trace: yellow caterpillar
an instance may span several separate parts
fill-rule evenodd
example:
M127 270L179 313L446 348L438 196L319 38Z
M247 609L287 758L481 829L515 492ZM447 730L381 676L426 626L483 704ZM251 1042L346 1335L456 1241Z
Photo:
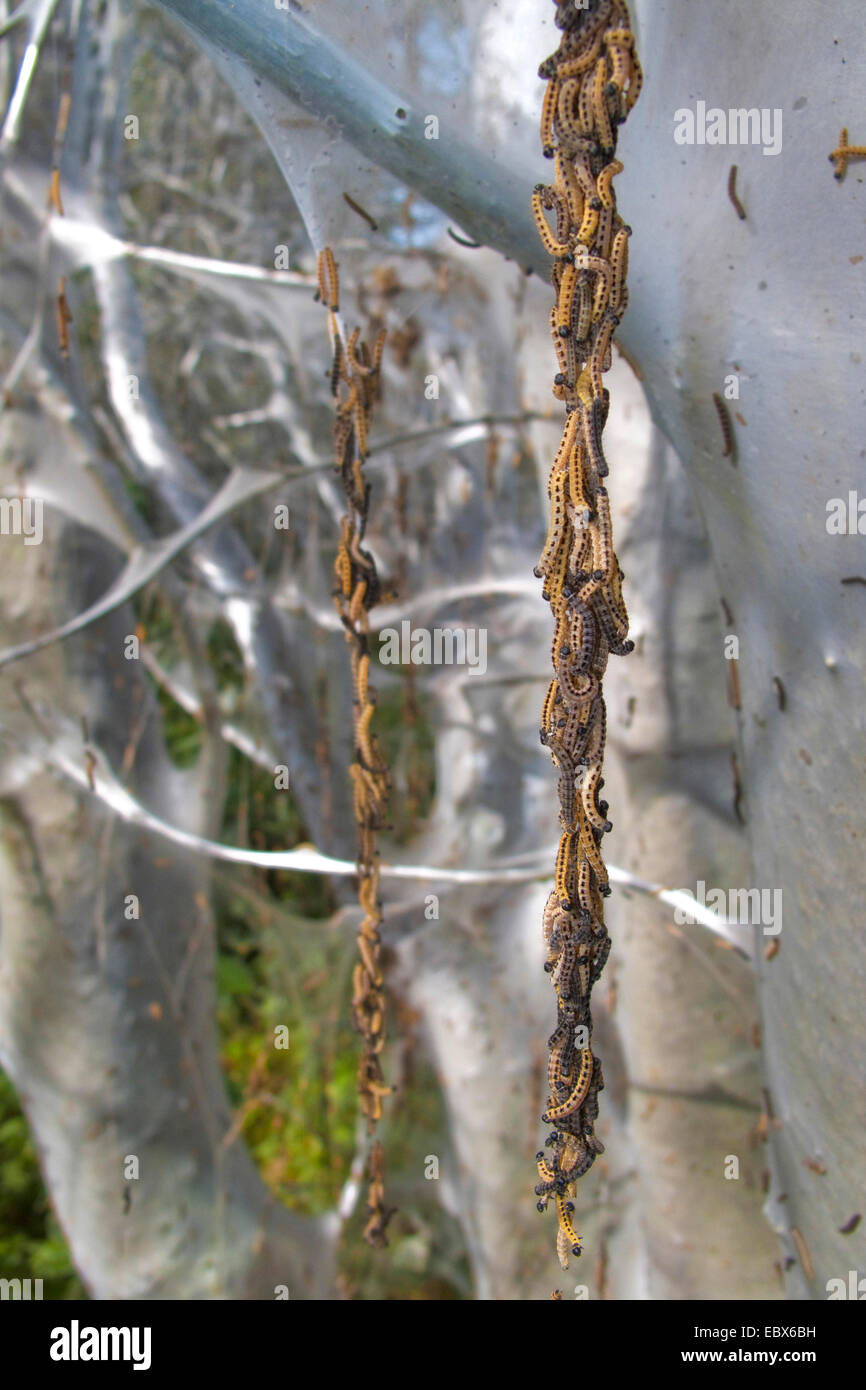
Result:
M611 186L612 178L623 171L624 166L619 160L615 159L608 163L598 176L597 185L598 196L605 208L611 208L615 205Z
M549 1105L545 1114L542 1118L545 1123L556 1123L567 1118L580 1108L586 1098L592 1077L593 1059L591 1049L585 1048L579 1052L578 1076L571 1093L566 1100L553 1105Z

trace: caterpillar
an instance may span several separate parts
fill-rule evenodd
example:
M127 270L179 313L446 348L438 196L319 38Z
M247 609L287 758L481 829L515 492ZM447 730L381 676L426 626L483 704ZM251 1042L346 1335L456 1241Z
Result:
M567 545L562 545L555 563L550 573L547 593L552 607L558 611L566 580L569 563L569 550Z
M571 214L567 198L548 185L544 187L542 198L543 207L554 211L556 220L557 238L561 245L567 246L570 234ZM563 255L568 253L563 251Z
M353 662L355 698L359 706L365 706L368 702L368 687L370 658L368 653L364 653Z
M581 75L594 66L601 49L602 37L600 33L586 52L574 58L561 60L557 63L555 57L554 60L556 77L562 81Z
M746 220L746 212L736 193L736 179L738 170L738 166L735 164L731 166L729 174L727 188L728 197L735 209L740 220Z
M350 777L353 784L353 808L356 821L360 823L366 815L367 797L361 774L361 767L354 762L349 768Z
M593 1055L589 1048L581 1049L578 1075L571 1092L565 1100L549 1106L542 1118L543 1123L556 1123L574 1113L583 1103L587 1095L592 1075Z
M576 1237L572 1240L563 1222L570 1219L561 1217L558 1227L556 1242L556 1250L560 1265L563 1270L567 1270L569 1266L569 1254L575 1253L579 1255L581 1248L579 1242ZM576 1234L572 1230L572 1235Z
M579 78L569 78L563 82L558 94L555 117L556 123L556 134L561 144L574 146L585 136L586 132L580 112L575 106L575 99L579 98L581 85Z
M610 585L615 565L612 541L610 509L608 491L600 485L596 492L596 515L597 523L592 532L593 553L596 575L600 570L603 583Z
M566 265L561 279L557 301L557 331L561 333L562 327L567 327L571 332L573 304L577 278L577 269L573 262Z
M352 586L352 569L350 557L344 543L341 543L336 554L334 568L339 587L337 593L347 598L351 594Z
M848 130L844 127L840 134L838 147L829 157L831 161L835 163L834 176L839 182L845 177L849 160L854 159L866 159L866 146L860 145L849 145L848 140Z
M382 979L376 954L372 945L362 933L358 938L358 947L363 965L372 984L381 985Z
M334 353L332 366L330 374L330 383L331 395L337 397L342 368L342 341L338 333L334 339Z
M69 358L69 343L68 326L73 320L66 294L66 276L59 276L57 284L56 311L56 319L60 352L64 358Z
M555 893L551 892L548 897L545 906L543 920L543 931L545 943L549 946L552 940L559 906Z
M565 1059L568 1052L573 1052L571 1029L567 1023L562 1022L551 1039L548 1066L548 1085L549 1091L554 1094L556 1090L567 1089L573 1085L571 1077L572 1067L566 1067Z
M601 439L603 424L604 405L600 396L595 396L583 415L584 439L590 460L598 478L607 477L609 470L603 451Z
M568 211L570 224L574 229L575 234L583 215L585 195L575 171L574 165L563 157L561 149L557 149L554 166L555 170L556 187Z
M598 190L588 154L582 154L571 162L572 175L579 185L584 199L590 201L598 196Z
M578 576L584 573L591 556L591 537L589 533L591 518L587 517L585 524L573 532L572 543L569 559L569 573L574 576ZM570 594L567 602L572 602ZM585 510L581 515L586 516Z
M380 400L382 392L381 379L381 370L388 333L384 327L378 333L374 343L372 359L373 386L370 403Z
M628 615L621 587L621 573L617 565L615 565L610 584L600 600L599 607L601 620L607 620L609 627L608 638L609 646L611 633L616 644L624 641L629 625Z
M550 326L559 365L559 370L565 380L570 380L569 373L569 357L565 339L557 332L557 311L555 305L550 313Z
M339 311L339 284L338 267L330 248L325 248L318 258L317 269L317 278L319 291L322 302L336 315Z
M611 824L601 813L597 806L596 800L601 778L601 764L598 763L588 769L581 781L580 788L580 795L585 815L589 823L595 830L606 831L611 830Z
M542 1152L541 1156L536 1159L537 1168L538 1174L542 1181L542 1185L549 1190L553 1189L556 1183L556 1175L546 1162ZM540 1194L540 1189L538 1186L535 1191Z
M374 370L373 364L369 364L364 360L366 356L366 346L362 343L359 349L360 328L356 328L349 337L346 347L346 357L349 366L354 373L364 377L370 377Z
M598 227L599 215L601 208L600 200L596 197L586 203L583 218L576 239L583 245L590 246L594 239Z
M632 59L631 51L634 41L634 36L630 31L622 30L611 30L605 35L611 66L611 80L619 89L620 93L624 92L631 70Z
M563 943L558 962L555 969L552 973L552 982L561 1006L566 1002L571 986L572 978L576 963L576 947L570 938Z
M622 46L630 50L632 49L635 41L633 32L628 28L612 28L605 31L604 36L605 43L609 46Z
M52 171L50 181L48 202L49 206L53 206L59 216L63 216L64 212L61 195L60 180L60 169L55 167Z
M571 854L574 836L571 832L562 832L557 859L555 877L555 884L561 906L567 909L570 907L570 880Z
M359 888L359 901L366 914L376 915L378 908L376 896L377 890L377 882L372 878L368 878L363 880Z
M579 443L572 443L570 450L568 463L569 499L572 507L583 510L590 509L584 486L584 450ZM577 424L577 413L573 412L574 427L572 431L572 439L576 432Z
M348 206L365 220L374 232L378 230L378 224L373 217L348 194L343 192L342 196Z
M587 765L592 765L602 759L606 738L606 707L603 699L600 695L595 707L586 748Z
M610 307L619 318L624 311L623 298L628 267L628 246L631 229L626 226L621 226L615 234L611 251L612 287L610 298Z
M549 569L563 539L565 530L566 520L564 490L568 475L566 471L560 470L554 474L552 481L551 506L551 520L543 551L536 568L539 574L543 574Z
M581 674L573 674L567 658L561 656L557 671L558 681L565 700L571 706L579 705L591 696L594 677Z
M576 253L575 264L578 270L591 273L598 278L593 298L593 309L592 320L598 319L606 306L610 291L611 283L611 266L601 257L590 255L586 250L582 249Z
M357 627L361 621L368 582L364 579L359 579L353 589L348 610L349 619L352 626Z
M594 253L606 261L610 261L610 249L616 215L615 206L607 207L603 206L599 214L599 221L594 246Z
M558 695L558 681L554 678L549 685L542 712L542 742L546 740L552 717L552 713L553 707Z
M608 308L600 321L598 333L590 358L590 369L594 395L601 398L603 390L602 373L610 367L610 344L614 328L619 323L616 315Z
M360 398L360 393L356 392L355 399L353 403L353 420L355 437L359 453L363 457L367 452L367 409L364 403ZM356 478L356 486L359 492L363 491L360 480Z
M578 901L581 909L590 917L594 916L595 903L592 897L590 875L590 866L586 858L579 858L576 881Z
M554 668L557 672L557 680L560 687L560 697L564 698L561 685L559 666L568 653L569 645L567 640L569 632L570 622L567 607L564 603L560 609L553 608L556 621L553 641L551 647L551 658Z
M553 124L557 108L558 88L556 80L548 83L543 100L541 122L542 144L542 150L546 157L552 157L554 153L553 136Z
M554 476L569 465L571 455L575 442L579 422L575 413L571 412L568 416L554 461L552 472ZM548 498L552 496L549 483L548 490Z
M597 136L594 126L594 103L593 99L594 81L587 72L582 79L577 103L578 117L581 129L581 134L589 136Z
M612 150L615 145L607 101L607 64L604 57L600 57L596 66L592 94L593 112L600 143L604 151Z
M575 340L581 344L586 342L594 316L594 301L589 272L581 271L578 280L578 308L574 331Z
M371 720L375 710L375 705L370 701L360 714L356 723L355 734L356 742L360 755L361 764L371 771L375 771L380 766L380 759L373 745L370 729Z
M579 852L586 860L595 876L597 883L605 888L608 884L608 875L597 843L592 830L585 818L580 828ZM584 818L585 814L581 805Z
M568 243L559 241L553 234L545 213L542 197L542 189L540 185L533 194L531 207L536 226L545 248L551 256L560 257L569 253Z
M590 984L590 964L587 956L589 948L582 945L576 965L579 992L582 1001L588 1003Z
M734 441L733 430L726 404L718 393L713 393L713 399L723 436L725 446L722 457L731 457L734 453Z
M587 670L591 664L597 637L596 623L592 610L574 596L569 603L572 616L572 634L574 643L578 650L578 664L581 670Z
M643 83L643 73L642 68L635 52L631 56L631 70L628 89L626 93L626 102L627 110L631 111L639 98Z

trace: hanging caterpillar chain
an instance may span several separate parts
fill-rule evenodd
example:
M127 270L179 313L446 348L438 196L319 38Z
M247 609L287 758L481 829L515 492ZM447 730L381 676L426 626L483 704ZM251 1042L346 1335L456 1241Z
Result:
M572 1217L577 1181L605 1148L594 1132L603 1080L600 1062L592 1050L591 988L602 972L610 947L602 900L611 892L601 852L602 835L611 828L601 790L606 717L601 685L609 655L631 652L620 568L613 547L602 438L610 401L601 376L610 366L612 337L627 307L628 228L618 214L612 180L624 167L616 158L617 129L639 96L642 78L625 0L591 0L581 8L572 0L559 0L555 21L562 34L558 50L538 68L546 82L540 130L544 156L554 161L554 182L535 187L531 204L541 239L554 260L551 277L557 299L550 320L558 367L552 391L567 409L563 436L549 475L550 525L536 573L554 615L553 676L542 710L541 738L558 769L561 831L554 886L543 913L543 936L557 1003L557 1027L549 1040L548 1103L542 1122L554 1126L537 1158L539 1211L553 1199L558 1218L557 1253L563 1269L582 1248Z
M329 332L334 356L329 376L336 409L333 433L336 469L340 473L347 505L335 563L334 602L351 649L351 668L354 693L354 760L350 767L358 842L357 859L359 900L363 913L358 936L359 960L354 967L352 1009L363 1044L358 1073L358 1096L371 1135L382 1115L382 1099L392 1091L384 1082L380 1059L384 1043L384 1001L381 961L382 908L378 896L379 874L376 835L384 827L390 784L388 767L371 727L375 706L375 693L369 685L369 610L378 602L380 586L373 556L363 546L371 490L363 475L370 413L381 395L380 372L386 332L379 333L371 355L357 328L344 344L340 335L338 270L330 248L325 248L318 257L318 297L328 309ZM363 1235L369 1245L387 1245L386 1227L390 1214L384 1207L383 1156L379 1141L372 1144L368 1166L368 1221Z

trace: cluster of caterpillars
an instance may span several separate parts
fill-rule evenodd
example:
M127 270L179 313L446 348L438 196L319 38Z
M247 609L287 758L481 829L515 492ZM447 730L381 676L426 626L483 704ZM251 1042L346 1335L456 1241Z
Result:
M381 363L386 333L380 333L371 354L357 328L344 343L339 322L339 283L337 266L330 248L325 248L318 257L318 297L326 305L333 353L330 382L335 404L334 440L335 466L340 473L347 504L335 564L334 601L350 646L354 699L354 760L350 767L358 840L357 863L360 904L363 912L358 938L359 959L353 973L353 1015L363 1043L358 1076L359 1101L371 1134L382 1114L382 1098L391 1092L384 1082L380 1058L384 1043L384 1002L381 960L382 909L378 895L379 873L376 837L385 824L390 783L388 767L371 727L375 706L375 693L370 686L369 612L378 600L380 588L374 558L363 544L371 489L363 476L370 414L381 393ZM369 1162L368 1220L363 1237L372 1245L385 1246L388 1215L384 1205L382 1146L373 1144Z
M631 651L621 572L613 546L602 437L610 400L601 378L610 365L612 338L625 310L629 230L617 212L613 180L624 166L615 158L618 127L638 98L642 77L625 0L591 0L585 7L563 0L557 6L556 23L563 33L558 50L538 70L547 83L540 122L543 154L554 161L554 182L536 187L531 203L542 241L555 261L551 275L557 298L550 320L559 369L554 379L554 395L566 404L565 429L549 476L550 525L536 572L554 616L553 675L542 710L541 737L558 768L561 831L554 886L544 909L543 934L559 1017L549 1042L548 1105L542 1121L554 1127L537 1159L539 1211L554 1201L558 1218L557 1251L563 1269L582 1247L572 1219L575 1184L604 1149L594 1132L603 1080L599 1059L593 1054L590 996L611 948L602 905L610 890L601 851L602 835L611 828L601 790L606 716L601 684L609 655Z

